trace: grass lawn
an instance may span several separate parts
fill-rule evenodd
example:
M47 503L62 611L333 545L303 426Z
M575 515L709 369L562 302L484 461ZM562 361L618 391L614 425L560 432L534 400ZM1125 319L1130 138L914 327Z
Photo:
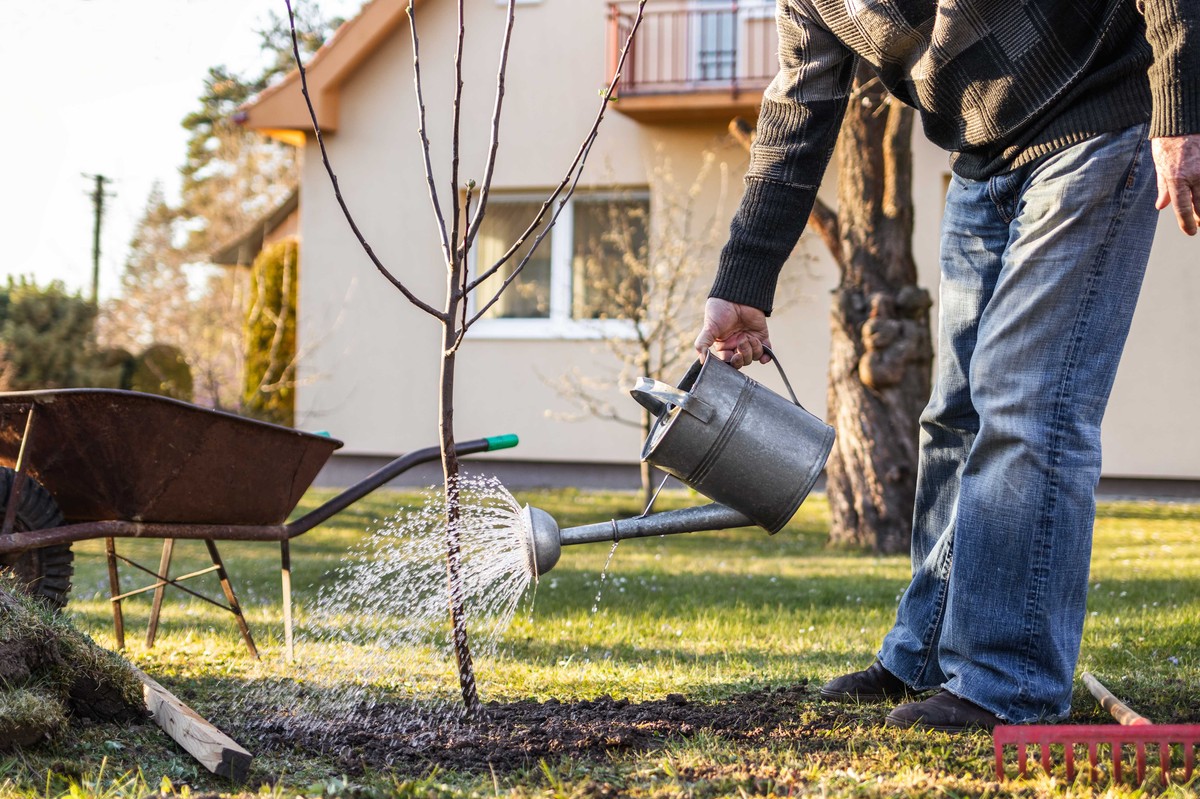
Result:
M153 793L379 796L926 796L1157 795L1157 774L1144 785L1064 784L1063 773L998 783L993 776L991 735L901 732L881 727L886 706L838 706L818 700L814 689L838 673L866 666L893 618L896 601L907 582L908 558L884 558L827 548L828 511L823 498L813 497L786 530L773 537L749 530L622 542L600 583L609 545L569 547L506 632L500 654L476 662L484 701L591 699L605 694L637 703L681 693L690 702L719 702L764 688L784 688L797 724L758 737L699 732L666 738L650 749L617 749L597 760L548 759L504 773L401 773L383 768L348 774L341 761L279 746L242 741L256 756L249 784L239 788L207 773L151 724L124 730L104 725L75 727L49 748L0 756L0 795L138 797ZM1200 723L1200 506L1127 502L1102 504L1097 522L1089 604L1080 665L1157 723ZM289 677L283 652L277 549L269 544L228 544L220 546L263 656L261 665L249 661L229 615L176 592L168 594L156 647L143 646L149 598L126 601L127 655L217 726L229 727L247 683ZM414 495L382 491L293 545L293 585L301 606L350 546ZM77 544L76 587L68 611L76 624L105 646L114 646L102 543ZM554 515L564 527L637 512L631 494L554 492L518 496ZM177 545L175 574L206 565L202 544L184 542ZM1078 687L1073 722L1109 722L1082 687ZM157 542L119 542L120 549L143 563L157 563ZM338 666L354 656L310 643L301 654ZM1195 796L1200 780L1171 787L1166 795ZM693 501L681 491L666 497L665 507ZM300 509L312 507L330 494L313 490Z

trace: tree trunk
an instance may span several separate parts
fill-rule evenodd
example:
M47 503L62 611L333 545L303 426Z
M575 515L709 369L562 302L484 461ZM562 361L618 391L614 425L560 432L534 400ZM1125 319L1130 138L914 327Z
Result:
M911 162L912 110L888 97L866 66L860 68L836 149L839 168L838 227L840 280L831 309L831 352L829 364L828 415L839 433L827 467L827 493L832 515L832 542L871 547L882 553L908 552L911 537L916 475L919 416L929 396L932 352L929 330L930 295L919 287L911 248L912 225Z
M468 638L464 602L464 591L461 573L461 551L458 533L458 524L460 516L460 466L455 449L453 422L454 381L456 360L454 319L456 305L451 301L447 320L443 325L443 353L440 386L440 431L446 510L447 577L453 641L461 692L467 715L474 716L478 715L479 703Z

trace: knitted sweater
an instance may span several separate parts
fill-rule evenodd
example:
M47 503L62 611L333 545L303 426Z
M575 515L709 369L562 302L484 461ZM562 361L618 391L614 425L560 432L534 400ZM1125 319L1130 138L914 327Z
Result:
M927 138L952 153L952 170L966 178L983 179L1100 133L1149 122L1151 137L1200 133L1200 0L1123 0L777 0L780 71L764 94L743 200L735 216L710 296L756 307L770 314L779 271L805 226L837 136L858 59L865 59L894 97L918 109Z

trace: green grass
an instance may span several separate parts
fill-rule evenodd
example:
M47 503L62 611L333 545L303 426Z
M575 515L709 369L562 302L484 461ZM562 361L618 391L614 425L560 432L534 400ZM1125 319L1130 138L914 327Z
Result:
M909 571L907 558L870 556L825 547L829 511L822 498L812 498L785 531L773 537L752 530L622 542L601 585L600 572L610 552L606 544L568 548L508 630L502 655L476 663L484 700L576 699L608 694L637 701L678 693L712 701L755 687L822 681L868 663L889 625ZM140 797L164 784L169 791L361 796L740 796L749 795L940 796L1157 795L1161 786L1065 785L1061 775L998 783L993 778L991 738L985 734L954 736L883 729L884 707L865 705L841 710L836 725L809 735L749 744L702 734L645 754L615 754L604 762L549 762L520 774L494 775L375 773L345 777L334 763L286 751L257 751L250 784L240 789L208 774L151 724L126 730L102 725L74 728L53 745L0 760L0 795ZM1102 504L1097 522L1089 604L1080 668L1094 672L1138 710L1158 722L1200 723L1200 506L1140 503ZM149 597L126 601L128 657L218 725L247 681L286 677L290 671L283 655L277 548L271 545L222 543L221 548L264 658L257 667L247 658L230 615L177 593L169 593L156 647L143 647ZM298 604L312 598L324 574L362 534L415 496L379 491L336 520L298 539L293 546L293 581ZM105 646L114 646L102 544L78 544L76 589L69 611L75 623ZM564 527L638 512L632 494L547 492L518 497L550 512ZM202 544L181 542L176 551L175 574L208 565ZM157 564L158 542L122 540L119 550L142 563ZM1075 693L1076 721L1109 721L1080 686ZM817 698L795 709L798 717L830 712ZM681 492L666 496L664 507L688 504L694 499ZM1168 789L1167 796L1196 796L1196 784ZM304 510L329 495L315 490L301 503ZM335 662L338 652L310 652Z

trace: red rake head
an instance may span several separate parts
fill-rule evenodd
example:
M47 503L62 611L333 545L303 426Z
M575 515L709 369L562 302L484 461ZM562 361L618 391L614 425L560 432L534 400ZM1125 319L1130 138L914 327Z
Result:
M1068 781L1075 778L1075 747L1086 747L1089 766L1093 775L1098 773L1098 751L1101 745L1108 746L1111 762L1111 778L1114 783L1122 780L1122 767L1126 746L1132 747L1136 758L1136 774L1139 784L1144 780L1146 772L1147 746L1157 750L1163 783L1167 785L1172 767L1172 747L1182 749L1183 781L1190 779L1195 765L1195 750L1200 744L1200 725L1146 725L1129 726L1113 725L1004 725L995 727L993 734L997 779L1005 780L1004 754L1006 745L1014 745L1017 753L1018 775L1026 775L1029 745L1039 746L1041 767L1048 775L1052 766L1052 747L1061 748Z

